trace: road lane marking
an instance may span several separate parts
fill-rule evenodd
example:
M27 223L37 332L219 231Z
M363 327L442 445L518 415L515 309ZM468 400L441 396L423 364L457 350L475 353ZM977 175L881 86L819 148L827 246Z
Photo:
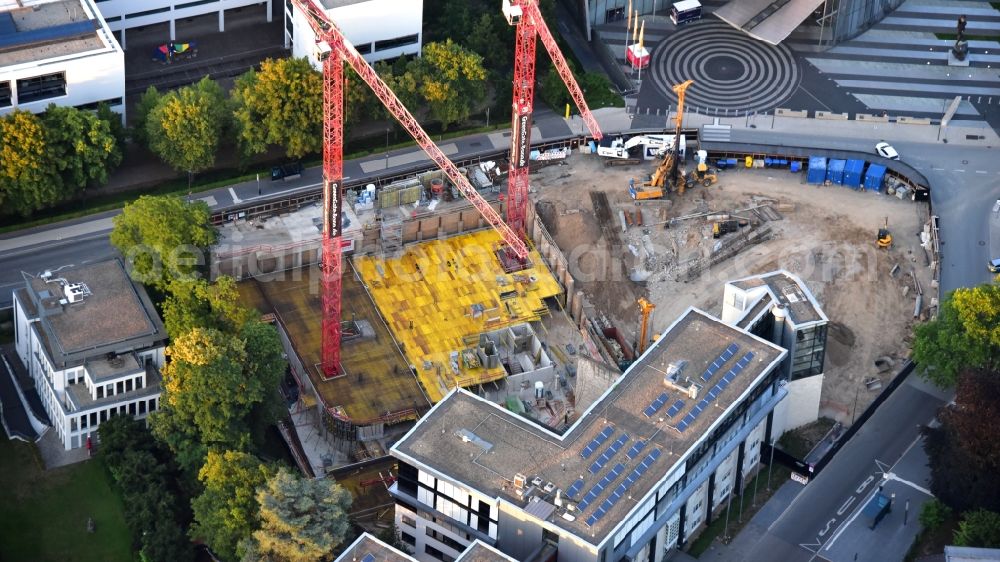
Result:
M912 488L922 492L929 496L934 497L933 493L929 490L910 481L900 478L894 473L889 473L889 480L893 480L899 482Z
M830 550L830 549L836 541L851 523L862 513L863 509L856 509L847 520L839 526L837 530L827 543L823 546L822 550ZM875 495L879 491L875 488L865 499L861 505L866 505Z
M975 173L980 174L988 174L988 172L984 170L976 170Z
M844 512L852 505L856 498L852 495L838 510L836 513L838 517L843 515Z
M966 172L965 171L964 169L953 169L953 172L962 173Z
M228 190L232 198L234 204L238 204L244 202L238 196L235 191L233 187L229 187Z
M837 521L834 517L828 521L826 525L819 533L818 537L823 537Z
M944 171L945 169L943 168L933 167L932 170L937 171Z
M875 478L873 475L869 475L867 479L856 489L855 493L860 495Z

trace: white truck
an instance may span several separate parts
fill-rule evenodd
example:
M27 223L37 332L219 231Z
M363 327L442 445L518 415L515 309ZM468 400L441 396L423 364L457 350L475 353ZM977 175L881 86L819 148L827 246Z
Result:
M598 155L611 159L626 160L636 163L643 160L662 158L671 147L674 141L674 135L638 135L626 138L622 136L616 137L606 137L601 140L597 148ZM681 135L679 141L679 157L684 160L686 152L686 136ZM611 165L610 161L605 163Z

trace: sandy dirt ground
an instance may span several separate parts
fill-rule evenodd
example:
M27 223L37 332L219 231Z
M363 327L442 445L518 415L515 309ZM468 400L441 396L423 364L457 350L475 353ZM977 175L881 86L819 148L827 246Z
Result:
M664 331L689 305L720 315L724 282L782 268L802 277L830 320L821 413L846 425L871 402L894 372L878 372L874 360L887 355L898 365L908 355L914 317L916 279L924 292L923 307L925 313L932 297L931 272L919 236L928 217L927 204L836 186L806 185L804 174L792 174L785 170L737 170L720 172L717 185L691 188L684 195L636 204L627 192L628 179L643 182L655 167L654 161L632 166L606 168L598 157L575 155L564 165L549 166L532 176L532 194L540 216L567 257L577 286L594 306L633 339L638 327L637 297L646 296L657 306L652 321L654 331ZM690 281L678 281L692 264L707 258L720 241L712 238L712 223L703 217L675 220L688 214L728 213L747 219L748 228L771 228L773 237L701 272ZM876 232L887 218L895 243L890 250L875 248ZM745 211L751 207L770 203L775 213ZM622 230L621 210L628 211L634 224ZM643 226L634 225L637 209L642 211ZM640 272L645 282L631 281ZM602 209L605 196L610 210Z

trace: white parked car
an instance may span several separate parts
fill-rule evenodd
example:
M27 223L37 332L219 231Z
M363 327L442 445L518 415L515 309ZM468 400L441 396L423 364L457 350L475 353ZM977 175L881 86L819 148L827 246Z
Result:
M895 160L899 160L900 158L898 152L888 143L883 141L876 144L875 147L876 152L881 156L888 159Z

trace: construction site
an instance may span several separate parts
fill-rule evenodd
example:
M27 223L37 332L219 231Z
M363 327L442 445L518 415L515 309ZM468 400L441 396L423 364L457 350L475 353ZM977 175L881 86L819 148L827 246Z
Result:
M505 3L505 13L519 35L510 151L454 164L438 149L397 98L311 2L299 2L318 35L328 93L342 87L343 63L352 66L431 159L404 177L371 178L345 191L342 184L342 142L336 93L325 108L324 186L321 197L303 198L261 211L227 210L212 258L213 274L238 278L242 299L278 327L290 364L284 386L292 422L280 427L301 468L307 473L347 478L358 492L391 484L394 470L386 452L418 419L452 390L460 387L559 432L571 424L690 306L721 317L725 282L783 269L804 281L829 320L819 413L847 425L873 400L908 354L912 324L936 311L936 226L925 203L926 187L862 154L819 157L804 152L753 147L729 150L703 140L705 130L683 130L683 98L691 80L675 87L679 100L672 130L602 134L533 2ZM537 146L531 143L533 65L536 34L560 70L590 133ZM365 513L380 511L376 500Z

